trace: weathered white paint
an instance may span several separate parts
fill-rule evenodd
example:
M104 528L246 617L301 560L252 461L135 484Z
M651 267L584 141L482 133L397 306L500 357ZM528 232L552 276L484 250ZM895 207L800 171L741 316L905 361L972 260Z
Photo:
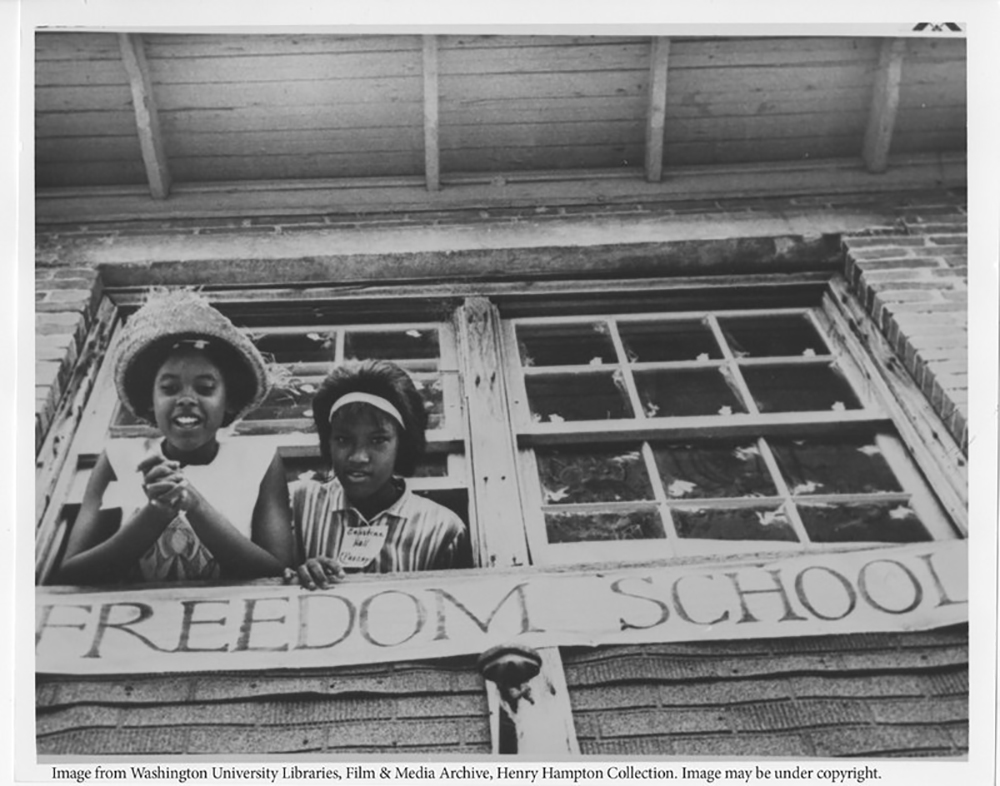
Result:
M334 258L340 256L542 247L573 247L737 238L741 237L814 236L861 230L886 220L874 210L854 208L817 213L804 210L799 214L764 210L751 214L722 212L693 216L589 216L584 219L527 220L509 224L480 223L452 226L379 227L298 229L294 234L248 235L235 226L232 231L208 235L180 234L104 235L92 237L70 236L60 238L59 255L71 254L75 264L84 266L164 262L250 260L284 260Z
M967 541L957 540L853 551L817 553L777 561L632 567L559 573L534 570L424 574L416 577L353 577L330 590L310 592L295 587L256 585L72 593L38 589L36 596L36 671L50 673L112 673L316 667L481 653L496 645L513 643L536 648L920 630L967 621Z
M662 182L650 183L641 179L641 169L510 172L502 174L445 174L440 191L428 192L422 178L369 178L310 180L285 179L280 182L176 184L168 201L151 200L144 190L125 186L101 188L41 189L36 193L36 219L40 224L72 222L213 217L330 214L363 215L372 213L524 207L551 210L560 205L640 204L674 200L756 198L810 194L836 194L964 186L967 179L965 153L929 153L890 157L890 169L875 180L858 157L742 165L669 167L664 173Z

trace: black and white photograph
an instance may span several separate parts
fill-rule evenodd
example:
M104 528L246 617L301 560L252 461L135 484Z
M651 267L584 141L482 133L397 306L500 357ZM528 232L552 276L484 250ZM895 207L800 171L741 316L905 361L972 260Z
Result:
M34 368L34 464L18 463L18 604L24 618L17 627L18 780L115 782L506 780L512 782L921 782L935 766L953 776L994 759L996 483L996 220L996 173L976 164L973 128L981 111L971 55L982 4L955 3L964 14L807 24L447 25L244 24L235 5L226 23L182 26L161 11L151 22L46 18L21 22L26 192L34 215L20 233L22 269L33 285L34 340L21 336Z

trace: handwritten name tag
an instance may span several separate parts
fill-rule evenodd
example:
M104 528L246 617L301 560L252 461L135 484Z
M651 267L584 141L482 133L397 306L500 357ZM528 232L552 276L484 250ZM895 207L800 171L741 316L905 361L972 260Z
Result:
M345 570L359 570L365 568L379 553L386 539L389 527L388 522L366 526L346 528L339 556L340 563Z

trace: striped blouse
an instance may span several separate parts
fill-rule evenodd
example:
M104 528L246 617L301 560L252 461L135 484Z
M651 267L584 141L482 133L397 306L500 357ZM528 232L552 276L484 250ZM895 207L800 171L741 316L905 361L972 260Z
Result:
M365 572L384 573L469 567L468 537L465 525L455 513L435 502L412 493L407 486L395 504L368 520L347 502L341 484L335 478L325 483L312 480L298 480L291 487L293 522L299 564L310 558L320 556L340 557L345 537L354 528L370 528L388 525L385 540L374 559L361 569Z

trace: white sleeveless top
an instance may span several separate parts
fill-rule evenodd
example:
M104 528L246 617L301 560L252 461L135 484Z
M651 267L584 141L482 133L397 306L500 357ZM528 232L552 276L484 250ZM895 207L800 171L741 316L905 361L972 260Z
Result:
M266 451L241 449L232 442L219 440L219 452L210 464L183 466L182 473L210 504L226 518L233 527L247 538L251 537L252 515L258 497L260 484L274 456ZM145 581L181 581L219 578L220 570L214 557L199 539L182 511L171 521L158 539L138 561L138 579ZM122 508L122 526L128 526L133 517L148 501L142 487L142 475L136 467L151 454L162 455L163 437L110 440L105 451L117 479L108 485L104 495L102 508Z

